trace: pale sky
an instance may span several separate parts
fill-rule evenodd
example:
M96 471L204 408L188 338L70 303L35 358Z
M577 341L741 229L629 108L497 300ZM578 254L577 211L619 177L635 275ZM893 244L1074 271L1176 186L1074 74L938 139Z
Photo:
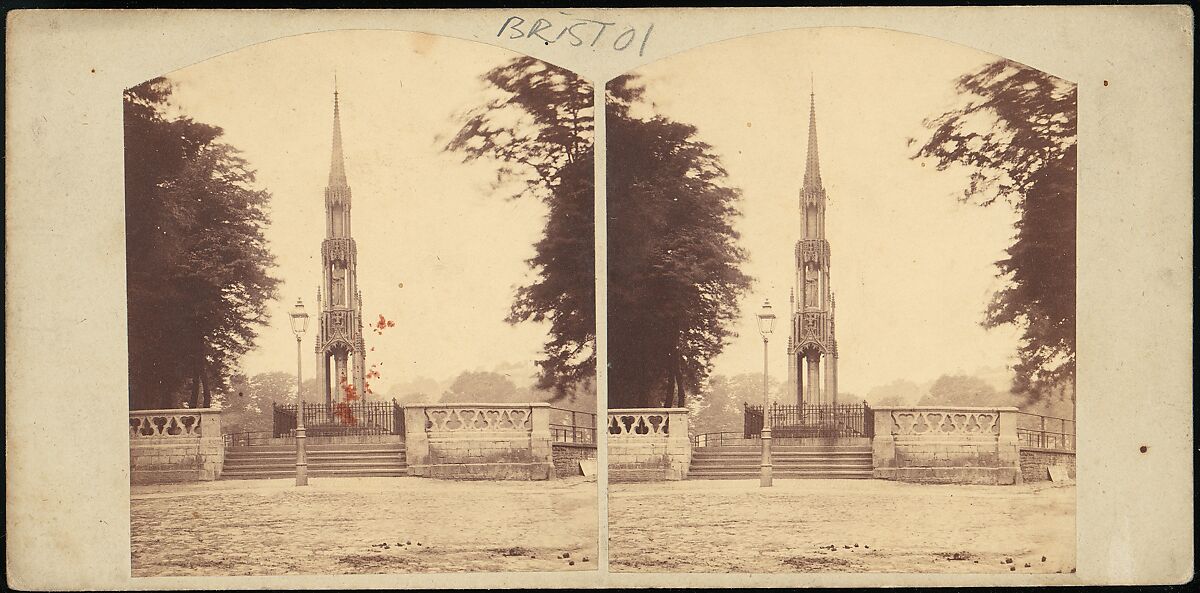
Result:
M258 173L258 185L272 192L272 223L265 235L277 257L280 299L271 305L271 325L261 331L257 349L243 358L244 371L252 373L295 370L295 341L286 315L299 296L312 316L316 313L315 295L320 277L320 247L324 232L324 194L330 163L334 70L338 79L347 176L353 193L352 222L358 249L358 273L366 325L382 314L397 324L379 337L366 328L367 366L381 361L381 378L372 382L375 391L383 394L392 383L424 376L444 381L464 370L491 370L505 363L523 363L531 376L546 335L546 325L526 323L515 326L504 323L515 287L529 280L526 264L544 224L545 207L532 200L510 201L508 189L492 190L497 168L495 162L461 164L461 155L442 153L445 138L458 130L457 114L484 101L482 74L518 54L483 44L407 32L347 31L284 38L223 55L167 75L179 84L175 96L181 110L199 121L224 127L225 141L239 148ZM315 326L311 323L303 344L304 377L313 378ZM513 375L514 381L523 385L530 378Z
M810 73L815 84L821 174L828 194L827 237L831 244L831 286L836 296L839 352L839 391L863 395L871 388L902 377L920 383L946 373L969 373L978 368L1011 365L1019 333L1009 328L986 330L979 325L991 294L1001 286L993 268L1014 235L1012 209L1000 204L987 208L957 203L964 177L912 161L907 137L922 137L921 119L941 114L954 103L953 79L997 57L936 39L876 29L801 29L749 36L688 51L637 69L658 112L698 127L700 139L714 146L728 170L730 184L743 190L742 217L736 224L751 260L743 269L758 281L744 301L736 339L715 362L714 374L761 373L763 351L755 317L766 297L785 318L793 275L792 247L799 234L798 196L806 158ZM770 342L770 372L774 378L786 378L787 322L780 322Z
M744 270L759 281L743 303L739 335L716 361L715 373L761 372L762 350L754 316L766 296L780 313L786 309L799 216L796 204L805 158L810 73L815 80L822 175L829 197L827 232L832 252L831 283L838 302L839 391L859 394L900 377L923 383L943 374L1011 364L1017 342L1015 329L983 330L978 324L991 293L1000 286L993 265L1011 240L1013 213L1005 207L981 208L956 202L963 177L909 160L908 137L922 135L921 119L941 113L953 103L952 80L995 57L934 39L875 29L810 29L755 35L700 48L639 68L658 112L698 126L700 137L721 153L733 186L743 189L741 243L751 256ZM489 370L514 362L533 366L547 334L545 325L504 323L515 287L531 279L525 264L542 232L546 208L530 200L510 201L508 188L492 189L497 164L485 161L464 166L457 155L440 152L446 137L458 130L459 114L485 100L479 75L517 54L483 44L406 32L346 31L290 37L242 49L168 74L179 85L174 98L186 115L225 128L225 141L239 148L258 173L258 184L274 194L268 239L279 263L280 299L271 306L272 322L242 363L247 373L293 370L295 351L286 313L299 296L314 314L331 138L333 72L337 71L348 179L353 192L353 226L359 252L359 280L367 323L383 314L397 325L379 337L367 330L368 364L383 362L375 391L422 376L443 380L465 370ZM771 375L785 377L785 326L781 325L771 341ZM312 328L303 343L305 377L312 377Z

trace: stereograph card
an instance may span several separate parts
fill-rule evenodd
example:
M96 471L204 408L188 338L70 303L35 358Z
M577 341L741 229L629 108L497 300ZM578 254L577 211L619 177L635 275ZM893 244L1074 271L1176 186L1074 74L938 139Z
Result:
M1192 580L1191 343L1192 12L1182 6L1112 7L122 11L11 11L7 20L6 345L7 577L14 589L748 587L1177 584Z

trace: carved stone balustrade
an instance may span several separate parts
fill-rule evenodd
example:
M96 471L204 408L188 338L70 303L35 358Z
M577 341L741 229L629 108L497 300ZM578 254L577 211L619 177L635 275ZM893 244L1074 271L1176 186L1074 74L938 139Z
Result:
M224 458L219 409L175 409L130 411L129 418L130 459L131 482L135 484L214 480L221 474Z
M466 403L408 404L404 408L406 452L410 475L460 479L515 479L538 480L553 478L554 472L549 403Z
M686 478L691 458L691 448L688 433L688 413L686 408L647 408L643 409L615 409L608 412L607 432L609 481L678 480Z
M1020 461L1016 425L1017 408L1007 407L983 408L975 407L874 407L873 472L876 478L916 482L951 483L1013 484L1021 481Z

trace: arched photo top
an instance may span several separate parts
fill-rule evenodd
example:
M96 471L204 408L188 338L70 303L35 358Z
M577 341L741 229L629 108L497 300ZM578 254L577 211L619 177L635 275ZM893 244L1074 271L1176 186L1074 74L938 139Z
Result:
M767 32L713 43L646 64L607 83L610 351L629 360L614 361L610 385L620 383L624 406L685 405L705 389L705 378L757 372L764 362L756 312L766 299L782 312L769 374L781 380L797 373L792 349L813 345L838 357L836 386L820 387L828 401L841 391L858 398L898 380L930 384L943 375L979 375L1007 397L1060 402L1074 377L1076 84L1000 57L932 37L875 28L824 27ZM689 337L675 350L660 330L656 334L686 367L677 373L669 356L648 367L649 354L620 354L650 343L643 330L664 315ZM701 300L643 289L675 286L700 289ZM797 316L810 307L822 316L810 331ZM796 403L800 387L792 385L784 399ZM631 317L646 312L646 323Z
M254 375L294 369L294 339L288 318L299 297L313 317L304 348L311 353L316 338L327 353L339 335L352 347L351 361L317 361L328 383L319 399L336 396L341 373L359 396L400 397L419 392L436 402L463 373L485 372L501 376L500 387L538 402L587 384L586 397L595 402L586 372L565 383L542 383L541 366L556 327L552 316L513 313L526 305L524 289L544 283L543 269L534 263L551 208L549 188L568 166L591 179L593 88L585 79L551 64L488 44L420 33L380 30L342 30L284 37L204 60L126 91L126 210L132 398L136 407L172 408L181 398L197 406L238 374ZM176 358L170 348L194 335L213 354L177 372L158 358ZM226 189L239 196L217 220L233 221L237 240L217 232L225 226L199 224ZM162 334L163 316L196 330ZM221 315L193 315L193 308L219 302ZM589 351L595 322L576 338ZM194 325L209 318L231 321L218 329ZM374 334L369 327L378 317L395 324ZM589 191L575 197L591 211L595 196ZM509 152L522 143L533 146L522 159ZM191 288L188 281L214 286L212 294ZM568 135L548 121L571 122ZM306 354L305 374L312 377L312 354ZM540 107L529 95L548 98Z

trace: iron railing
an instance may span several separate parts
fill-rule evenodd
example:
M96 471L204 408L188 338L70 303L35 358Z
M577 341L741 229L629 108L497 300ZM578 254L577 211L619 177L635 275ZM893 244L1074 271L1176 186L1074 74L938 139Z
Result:
M269 444L275 436L272 431L242 431L238 432L222 434L224 446L228 447L233 446L247 446Z
M567 443L589 445L596 446L596 414L552 407L550 411L550 429L553 443Z
M740 444L745 443L748 438L759 438L759 434L748 437L742 432L713 432L694 435L690 439L693 447L706 447L719 446L727 444Z
M305 429L308 436L403 434L404 430L403 409L396 401L375 401L339 402L328 405L321 403L303 403ZM296 404L281 405L273 404L273 437L283 437L293 435L296 428Z
M873 422L872 411L866 403L852 404L822 404L782 405L774 402L768 409L773 437L780 438L820 437L873 437ZM745 405L743 438L755 438L763 430L763 405Z
M1054 450L1069 451L1074 451L1076 444L1076 424L1074 420L1021 412L1017 416L1017 435L1021 446Z

